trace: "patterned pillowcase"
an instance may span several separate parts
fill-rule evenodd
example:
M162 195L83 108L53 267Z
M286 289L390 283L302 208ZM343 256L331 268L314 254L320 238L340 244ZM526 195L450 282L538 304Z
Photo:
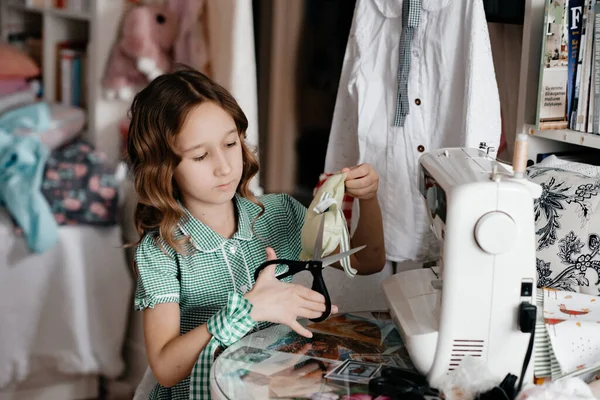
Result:
M92 146L79 138L74 141L52 152L47 162L44 178L42 184L42 192L46 198L52 210L59 225L73 225L77 224L100 225L113 225L117 223L118 184L112 169L105 164L104 154L94 150Z
M534 203L536 228L537 262L538 287L546 287L569 291L600 295L600 177L589 177L576 172L536 165L529 168L527 172L531 179L542 186L542 195Z

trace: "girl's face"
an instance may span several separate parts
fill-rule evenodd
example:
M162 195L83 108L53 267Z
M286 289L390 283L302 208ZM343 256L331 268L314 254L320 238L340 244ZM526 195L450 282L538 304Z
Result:
M181 156L181 161L174 171L174 178L182 194L184 203L194 203L198 205L214 205L221 204L231 201L235 193L243 172L242 148L239 135L233 118L219 106L211 102L205 102L191 110L176 140L177 150Z

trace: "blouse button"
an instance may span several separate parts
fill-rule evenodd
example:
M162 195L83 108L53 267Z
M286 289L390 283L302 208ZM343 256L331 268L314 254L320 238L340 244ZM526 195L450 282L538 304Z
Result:
M418 152L422 153L422 151L423 153L425 149L423 145L419 145L417 148Z
M230 246L229 250L231 254L235 254L236 250L236 247L234 246Z
M415 98L415 103L417 106L421 105L421 101L418 97L416 100Z

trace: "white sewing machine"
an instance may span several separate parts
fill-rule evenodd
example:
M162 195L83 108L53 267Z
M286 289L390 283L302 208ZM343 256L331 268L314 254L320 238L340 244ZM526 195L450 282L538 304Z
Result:
M520 302L526 301L535 304L535 230L533 208L533 199L539 197L542 188L525 178L515 179L513 173L483 151L474 149L453 148L434 151L420 158L420 191L425 199L432 229L442 242L442 253L437 267L406 271L392 276L383 282L383 290L396 325L404 341L411 359L418 371L427 377L431 386L436 387L445 374L456 368L467 355L481 357L493 374L501 380L510 372L519 378L531 333L524 333L519 329L517 316ZM532 382L533 366L531 361L524 381Z

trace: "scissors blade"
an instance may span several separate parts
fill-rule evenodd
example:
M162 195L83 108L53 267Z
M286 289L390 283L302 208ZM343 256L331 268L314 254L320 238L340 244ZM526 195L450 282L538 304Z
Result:
M323 235L324 229L325 215L321 215L321 219L314 248L313 259L316 260L321 260L322 254L322 249Z
M365 248L367 246L365 245L358 247L345 252L336 254L331 256L329 256L321 260L322 266L324 267L330 265L347 257Z

